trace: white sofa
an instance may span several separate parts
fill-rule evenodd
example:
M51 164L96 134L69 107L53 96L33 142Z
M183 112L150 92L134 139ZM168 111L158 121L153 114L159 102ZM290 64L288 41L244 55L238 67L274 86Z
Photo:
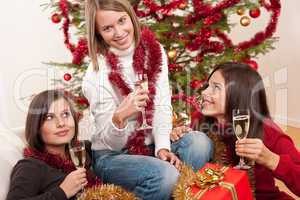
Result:
M23 158L23 149L25 145L24 141L21 138L23 134L23 128L9 129L0 124L0 154L1 152L0 161L0 175L1 179L0 190L0 200L5 200L9 186L10 175L13 167L17 162L19 160Z

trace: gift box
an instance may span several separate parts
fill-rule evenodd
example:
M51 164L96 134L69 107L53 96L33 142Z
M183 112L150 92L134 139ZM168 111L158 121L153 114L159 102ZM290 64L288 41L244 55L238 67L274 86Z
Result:
M252 200L254 199L246 171L239 170L228 167L223 167L213 164L208 163L201 169L195 173L192 169L185 166L181 172L181 176L175 190L173 194L175 200L180 200L194 199L203 200Z

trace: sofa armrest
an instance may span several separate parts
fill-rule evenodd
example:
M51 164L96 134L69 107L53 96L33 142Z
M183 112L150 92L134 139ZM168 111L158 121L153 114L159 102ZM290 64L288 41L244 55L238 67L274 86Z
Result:
M23 127L13 127L15 128L11 128L11 131L17 136L25 143L26 143L25 136L25 128Z

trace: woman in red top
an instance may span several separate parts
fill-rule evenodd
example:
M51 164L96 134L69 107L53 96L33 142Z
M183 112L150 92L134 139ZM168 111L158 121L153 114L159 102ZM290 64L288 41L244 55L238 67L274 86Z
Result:
M290 137L283 133L283 131L271 120L267 103L265 90L262 79L258 73L247 65L238 63L227 63L219 66L211 73L208 79L208 83L202 94L203 99L202 104L202 112L205 117L200 129L208 133L217 133L219 138L223 143L223 148L219 151L215 157L225 161L224 163L235 165L239 162L239 156L242 156L249 160L255 161L254 172L256 195L256 200L281 200L294 199L287 194L281 191L276 187L274 177L284 182L287 187L296 195L300 197L300 153L296 148ZM232 109L244 109L250 108L250 125L248 137L249 138L237 141L231 126L232 120ZM215 144L217 149L221 145Z

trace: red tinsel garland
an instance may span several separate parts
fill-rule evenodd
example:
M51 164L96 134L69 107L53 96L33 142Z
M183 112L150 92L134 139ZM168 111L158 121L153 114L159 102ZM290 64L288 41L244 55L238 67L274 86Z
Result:
M79 39L77 46L76 46L70 42L69 27L70 27L69 8L69 4L68 0L60 0L59 5L59 7L61 11L61 16L63 16L64 20L62 28L64 33L64 42L66 46L71 52L73 56L72 64L80 65L81 64L83 59L88 55L88 51L87 42L85 38L83 38Z
M161 13L163 15L169 15L169 14L172 10L177 9L180 5L181 4L186 2L186 0L175 0L170 2L170 3L162 5L158 5L158 4L151 0L143 0L144 5L147 7L146 11L142 11L138 9L138 4L134 6L133 7L138 17L146 17L151 15L157 19L160 20L157 16L157 13Z
M71 160L64 159L59 156L60 155L55 155L48 152L40 152L36 150L32 149L28 147L29 148L25 148L23 153L25 158L34 158L40 160L44 162L48 165L56 169L63 170L64 174L68 174L73 171L77 169ZM101 183L100 179L95 176L93 176L91 171L87 169L87 177L88 183L87 187L90 187L101 184Z
M193 4L195 12L195 18L193 19L197 20L201 19L201 18L214 15L218 13L222 13L221 11L227 8L231 7L240 2L240 0L226 0L219 2L217 5L213 6L209 5L211 4L207 4L202 0L193 0Z
M266 0L260 0L261 5L266 8L266 10L272 12L271 18L269 23L264 31L258 32L254 37L247 41L241 42L237 45L233 45L232 42L227 35L223 33L218 30L213 30L211 35L213 36L215 35L223 41L226 47L234 47L234 51L237 52L256 46L260 44L267 39L273 36L276 29L280 12L281 7L280 0L270 0L270 3L267 3ZM186 26L189 26L196 21L204 17L205 17L204 22L211 25L219 20L220 15L216 15L217 13L221 13L222 9L230 7L238 3L241 0L229 0L223 1L212 7L208 4L203 3L203 0L199 1L200 0L193 0L193 5L195 10L195 14L186 17L185 21ZM202 46L203 42L208 41L209 38L205 38L201 37L196 38L192 42L187 44L187 48L191 50L198 50ZM203 48L202 55L208 52L219 53L224 48L219 45L212 48L207 49ZM202 27L197 35L198 35L207 27Z
M146 111L146 119L149 124L152 124L153 115L154 111L154 100L156 92L155 86L157 81L158 75L161 71L162 57L160 46L153 33L148 29L146 28L142 30L141 41L136 48L133 57L133 68L136 73L141 72L146 73L148 77L149 95L150 100L147 104ZM111 68L111 71L109 75L109 79L114 86L119 89L120 93L124 96L127 96L132 90L124 80L121 70L121 65L118 59L118 57L111 52L107 52L106 56L106 60L109 64ZM148 155L153 153L144 143L146 134L149 134L149 131L136 131L131 134L128 140L127 146L129 154ZM142 118L140 114L137 118L139 126L142 122Z

